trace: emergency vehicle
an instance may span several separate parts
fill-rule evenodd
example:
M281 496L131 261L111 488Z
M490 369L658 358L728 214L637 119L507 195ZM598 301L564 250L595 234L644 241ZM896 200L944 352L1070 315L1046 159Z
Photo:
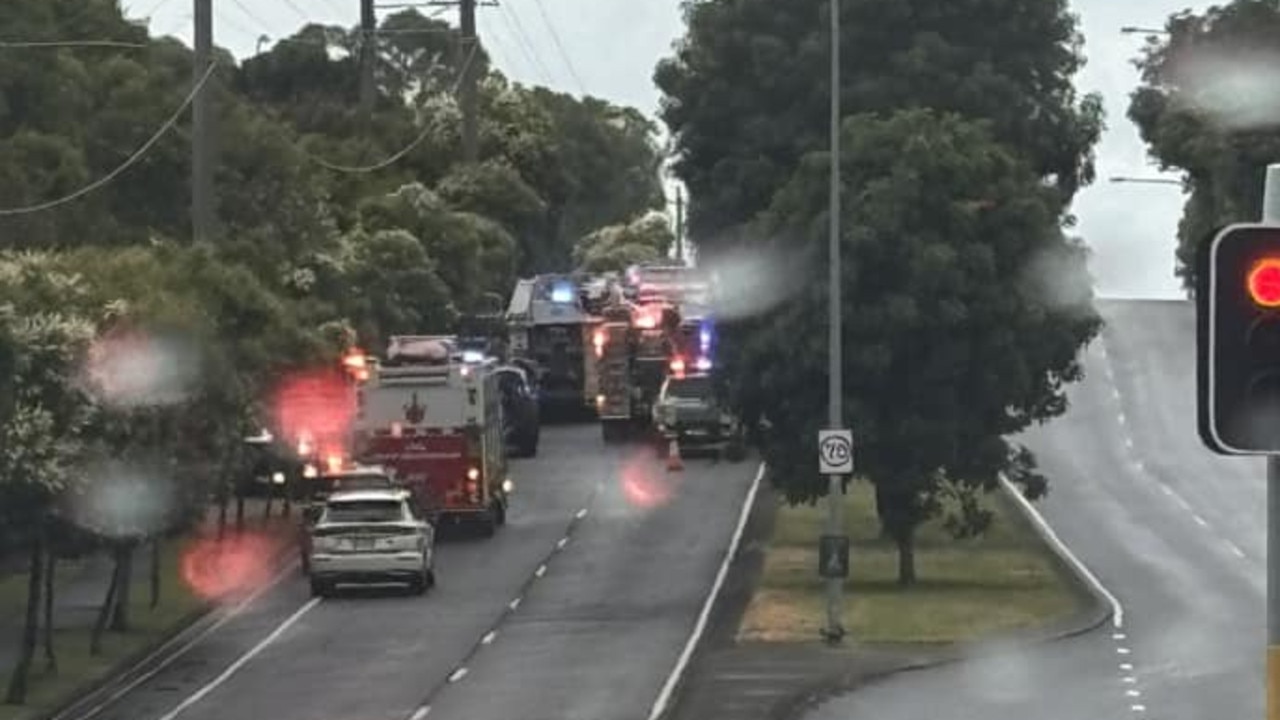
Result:
M539 392L539 402L543 409L568 411L573 414L594 410L594 398L599 394L595 360L590 353L592 334L599 320L587 310L577 279L566 275L545 275L518 281L512 294L506 317L508 328L508 360L529 361L536 369L535 381Z
M604 441L611 442L625 439L634 430L647 427L651 417L652 405L667 374L668 365L676 350L680 321L677 307L660 299L652 299L645 303L622 302L604 310L603 323L593 332L593 350L598 364L599 392L596 403Z
M435 336L393 336L386 357L369 361L368 378L358 390L354 434L355 460L383 466L390 471L397 483L409 489L419 510L438 522L475 523L487 537L504 523L513 485L509 477L501 395L492 360L462 355L448 337Z

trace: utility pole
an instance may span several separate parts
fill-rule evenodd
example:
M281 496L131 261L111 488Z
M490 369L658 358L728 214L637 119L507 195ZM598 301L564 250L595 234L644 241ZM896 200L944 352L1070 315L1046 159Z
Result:
M1269 454L1266 461L1267 489L1267 640L1266 683L1267 687L1266 710L1268 720L1280 720L1280 455ZM1263 224L1280 225L1280 163L1267 166L1265 178L1262 218Z
M840 25L839 0L831 0L830 134L829 267L829 404L828 430L840 430L843 426L842 393L842 313L840 232L841 228L841 167L840 129L841 111L840 54ZM827 577L827 621L824 634L829 643L840 643L845 633L842 623L844 578L833 575ZM828 479L828 510L826 534L832 538L842 538L845 534L843 515L843 484L841 475L829 474Z
M214 192L214 154L211 103L214 97L213 88L213 77L196 93L192 102L193 131L192 136L192 207L193 237L197 242L211 240L215 231L216 216ZM198 83L208 70L212 59L212 0L194 0L194 54L193 83Z
M375 102L375 74L377 21L374 0L361 0L361 40L359 60L360 66L360 77L359 100L362 118L367 127L371 121Z
M476 0L459 0L461 39L460 45L461 57L461 66L460 104L462 116L462 141L464 162L473 163L478 161L477 79L475 58L478 53L478 41L476 29Z
M678 186L676 190L676 226L675 230L676 238L676 262L684 264L684 238L685 234L684 219L684 201L682 188Z

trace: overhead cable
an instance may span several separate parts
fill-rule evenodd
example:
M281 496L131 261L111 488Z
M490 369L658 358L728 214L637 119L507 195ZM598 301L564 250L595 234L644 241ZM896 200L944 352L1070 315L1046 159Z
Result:
M216 69L216 64L212 63L197 82L180 105L163 125L141 146L121 164L104 176L74 192L59 198L30 206L0 209L0 216L15 216L45 211L71 202L87 195L107 185L137 162L166 134L173 128L210 79Z

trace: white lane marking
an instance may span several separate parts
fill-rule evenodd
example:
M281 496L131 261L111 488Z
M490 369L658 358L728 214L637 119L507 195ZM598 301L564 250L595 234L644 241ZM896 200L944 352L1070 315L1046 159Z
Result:
M1194 512L1191 506L1180 494L1173 492L1172 496L1177 504L1186 511L1190 512Z
M1246 556L1245 552L1239 547L1231 541L1226 541L1229 548L1237 557L1241 558L1245 558Z
M737 524L719 569L690 635L672 670L653 705L648 720L658 720L665 712L680 679L684 673L695 649L706 629L711 611L724 583L730 566L736 555L760 485L766 470L765 465L761 463L743 502Z
M1143 461L1139 460L1135 460L1134 465L1135 469L1139 472L1145 472L1145 465Z
M1124 425L1127 421L1126 415L1122 411L1118 415L1118 420L1120 424Z
M581 519L585 517L588 513L588 508L584 507L577 512L575 516L577 519Z
M1125 647L1117 647L1117 653L1121 655L1126 655L1130 654L1130 650Z
M218 676L182 701L177 707L160 718L160 720L172 720L220 686L282 635L307 613L321 602L321 598L312 598L278 626L265 638L234 662Z
M1134 440L1130 437L1125 437L1125 444L1128 449L1132 450L1134 447Z
M495 639L498 634L496 630L491 630L481 639L481 644L488 645L492 643Z
M102 712L106 708L144 683L150 680L213 633L240 615L262 596L294 572L299 562L295 560L288 564L264 585L254 591L233 607L214 623L203 630L150 670L118 689L101 702L85 712L76 714L77 720L88 720ZM162 646L148 657L154 657L163 653L172 645L183 641L180 636ZM74 711L74 706L56 716L52 720L61 720Z
M1159 485L1163 493L1168 496L1172 497L1176 496L1172 489L1165 485Z
M1118 388L1113 386L1111 390L1112 395L1115 400L1121 400L1121 395Z
M460 667L451 674L448 679L448 683L455 683L464 678L468 673L468 669L465 667Z
M1113 626L1118 629L1123 627L1124 609L1117 597L1108 590L1089 569L1066 545L1056 534L1041 514L1005 476L1001 475L1000 480L1016 501L1039 528L1046 539L1093 587L1097 593L1103 596L1111 607Z
M547 570L547 565L543 564L536 570L535 575L536 577L540 578L544 576Z
M517 597L509 603L509 608L514 611L520 604L522 599L521 597Z
M558 541L556 546L557 550L561 550L567 545L569 541L569 537L564 537Z
M411 715L410 720L422 720L431 712L431 705L425 705L416 709L414 713Z
M1135 677L1131 676L1122 676L1122 682L1128 684L1134 684L1137 682Z
M1203 518L1197 514L1193 514L1193 518L1196 523L1202 527L1208 528L1209 526L1208 522Z
M1122 632L1117 632L1112 635L1112 639L1117 640L1122 640L1126 639L1126 634Z
M1130 708L1132 712L1140 713L1145 712L1146 708L1144 705L1138 704L1133 704Z
M1124 671L1133 671L1133 665L1128 662L1119 664L1119 668Z
M1141 696L1141 692L1135 689L1131 689L1126 691L1126 695L1130 697L1136 698Z

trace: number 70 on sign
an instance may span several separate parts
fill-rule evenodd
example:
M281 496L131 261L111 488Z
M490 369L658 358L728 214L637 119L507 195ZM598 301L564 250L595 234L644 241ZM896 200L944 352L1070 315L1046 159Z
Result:
M847 429L838 429L834 430L820 430L818 436L819 465L821 474L828 475L848 475L853 473L854 467L854 452L852 431Z

